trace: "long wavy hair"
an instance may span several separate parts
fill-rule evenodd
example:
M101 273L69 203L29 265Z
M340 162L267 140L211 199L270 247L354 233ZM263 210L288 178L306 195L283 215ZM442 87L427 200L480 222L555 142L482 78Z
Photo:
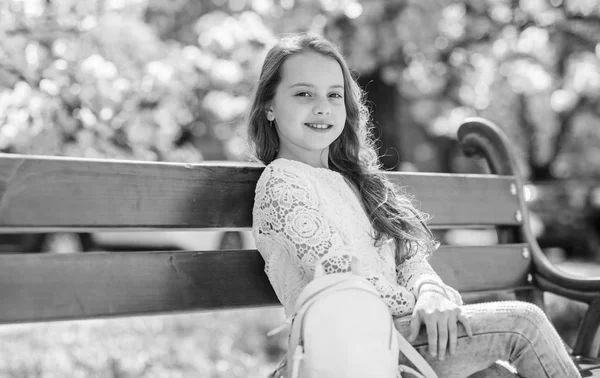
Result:
M315 52L336 60L342 69L344 81L346 120L342 133L329 147L329 156L328 161L330 169L338 172L355 185L359 192L369 218L375 231L374 240L375 245L381 245L393 238L396 248L395 258L398 265L419 252L428 254L438 246L426 224L428 216L417 209L413 202L413 198L401 188L395 185L385 177L378 159L371 130L370 115L364 100L364 93L353 77L342 55L335 45L319 35L308 33L286 35L267 53L256 88L249 114L249 138L256 159L267 165L276 159L279 147L279 136L266 117L267 106L274 97L281 78L282 66L288 57L305 52Z

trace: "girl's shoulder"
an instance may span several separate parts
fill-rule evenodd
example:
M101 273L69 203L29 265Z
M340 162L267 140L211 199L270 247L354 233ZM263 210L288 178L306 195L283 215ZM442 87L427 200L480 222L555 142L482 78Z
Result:
M285 175L296 176L300 178L309 178L318 176L321 174L327 173L331 174L336 172L334 172L325 168L316 168L300 161L283 158L277 158L267 165L262 175L279 175L283 174Z
M274 160L266 166L260 177L259 182L266 183L274 180L295 181L299 181L304 182L310 179L310 172L308 172L307 167L311 167L300 162L283 158L279 158Z
M310 188L314 187L315 183L319 181L325 181L330 182L342 179L340 174L334 171L324 168L317 168L299 161L279 157L266 166L258 182L259 185L270 185L278 183L287 184L294 184L295 187L300 187Z

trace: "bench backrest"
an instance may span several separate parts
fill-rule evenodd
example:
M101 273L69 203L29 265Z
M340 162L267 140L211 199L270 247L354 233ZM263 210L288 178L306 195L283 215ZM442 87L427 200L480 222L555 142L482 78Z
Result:
M7 232L138 230L250 229L255 184L264 168L250 164L174 164L9 155L0 155L0 230ZM39 321L274 305L277 300L263 271L264 263L258 252L253 250L228 251L104 252L60 255L42 254L0 255L0 323ZM422 210L433 216L429 224L434 228L498 228L502 244L483 246L444 245L432 258L432 264L446 282L466 294L503 290L529 289L531 264L528 246L508 234L522 225L523 214L516 177L511 175L422 174L393 172L387 175L416 196Z

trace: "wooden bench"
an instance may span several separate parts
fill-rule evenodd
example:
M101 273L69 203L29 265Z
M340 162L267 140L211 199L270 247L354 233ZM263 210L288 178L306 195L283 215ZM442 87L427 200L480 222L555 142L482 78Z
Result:
M174 164L13 155L0 155L0 229L6 232L34 232L160 229L250 229L255 182L263 169L257 165ZM220 309L279 305L263 270L263 260L256 250L215 251L83 253L63 255L41 254L0 254L0 323L17 323L194 311L211 311ZM477 246L443 245L432 259L432 263L445 281L458 289L468 299L486 293L513 292L516 298L544 306L542 293L546 291L589 304L573 348L573 355L597 360L600 348L600 278L582 278L569 275L554 267L543 254L531 233L523 193L523 180L515 171L516 161L508 139L496 126L482 119L469 119L459 128L458 137L465 154L485 157L490 174L442 174L389 172L389 177L414 193L424 211L432 215L431 225L434 229L473 228L497 229L497 245Z

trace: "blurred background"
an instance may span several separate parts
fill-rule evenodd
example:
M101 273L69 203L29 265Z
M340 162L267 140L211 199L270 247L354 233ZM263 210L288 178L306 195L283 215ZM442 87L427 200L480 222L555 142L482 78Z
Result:
M547 254L555 261L582 274L597 274L600 257L600 97L600 5L597 0L183 0L1 0L0 5L0 152L10 153L176 162L247 161L249 156L245 139L244 115L265 54L281 33L312 30L339 44L369 101L383 165L390 170L438 172L486 172L483 163L461 157L454 134L465 116L483 116L499 124L514 142L528 184L526 193L537 238ZM280 308L199 314L0 327L0 377L263 377L275 365L285 346L285 337L266 338L265 333L282 321ZM220 249L253 247L248 232L222 233L66 234L0 235L0 252L47 253L164 249ZM554 317L564 337L571 340L581 308L577 303L560 304L561 311L569 310L572 317Z

